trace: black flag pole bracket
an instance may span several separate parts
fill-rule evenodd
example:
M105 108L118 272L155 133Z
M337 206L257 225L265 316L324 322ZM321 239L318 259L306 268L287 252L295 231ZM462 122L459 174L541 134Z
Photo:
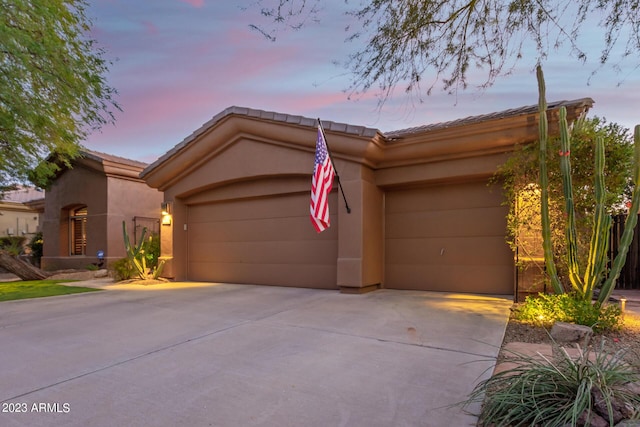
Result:
M318 124L323 136L327 150L328 155L334 170L335 175L335 179L337 182L344 201L346 210L349 215L351 212L346 196L342 186L340 178L334 162L331 150L323 127L320 118L318 118Z

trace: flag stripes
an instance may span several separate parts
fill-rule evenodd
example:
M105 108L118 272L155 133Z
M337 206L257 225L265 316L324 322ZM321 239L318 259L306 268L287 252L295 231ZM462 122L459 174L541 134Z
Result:
M326 142L320 125L319 124L316 145L314 168L312 180L310 207L310 216L312 224L318 233L321 232L330 226L328 199L333 183L335 175L335 171L328 153Z

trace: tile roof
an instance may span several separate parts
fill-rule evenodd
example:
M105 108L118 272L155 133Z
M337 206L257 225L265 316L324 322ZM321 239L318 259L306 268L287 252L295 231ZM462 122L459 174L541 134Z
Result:
M317 126L317 119L310 118L302 116L236 106L231 106L214 116L182 141L172 148L150 165L141 173L141 178L153 169L180 151L190 143L226 117L235 115L290 124L312 127ZM373 137L380 132L379 130L362 126L356 126L344 123L322 120L323 128L327 131L341 132L358 136L369 137Z
M8 191L2 194L1 201L20 203L23 203L44 198L45 191L41 189L27 186L18 186L17 189Z
M81 157L88 158L101 163L106 160L111 162L118 163L135 167L144 168L149 164L109 154L87 149L83 149L81 152Z
M397 130L383 133L385 137L391 140L408 136L415 134L437 130L461 126L493 120L537 113L539 108L537 104L497 112L463 118L450 121ZM548 110L552 110L557 109L563 106L582 106L591 107L594 102L591 98L582 98L578 100L549 102L547 106Z
M386 132L382 132L378 129L361 126L357 126L344 123L321 120L325 130L372 138L378 134L385 140L390 141L420 133L460 126L492 120L531 114L538 111L538 104L517 108L445 122ZM142 171L141 178L180 151L194 140L228 116L235 115L310 127L316 127L317 119L294 115L244 107L230 106L214 116L200 127ZM563 106L585 106L589 107L593 104L593 100L589 98L582 98L574 101L559 101L548 103L549 111Z

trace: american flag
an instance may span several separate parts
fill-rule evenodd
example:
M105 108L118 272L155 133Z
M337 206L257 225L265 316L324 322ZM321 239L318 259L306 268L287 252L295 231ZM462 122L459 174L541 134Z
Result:
M329 156L327 147L321 127L319 124L316 146L314 169L312 183L310 206L310 215L312 223L318 234L330 226L328 199L329 194L332 188L335 172Z

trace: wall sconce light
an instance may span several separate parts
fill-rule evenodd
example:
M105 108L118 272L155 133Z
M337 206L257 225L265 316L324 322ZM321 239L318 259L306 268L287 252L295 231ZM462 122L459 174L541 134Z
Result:
M162 215L170 215L171 213L171 203L169 202L162 202L161 205Z
M171 215L171 202L162 202L161 205L161 211L162 217L161 224L164 225L171 225L172 216Z

